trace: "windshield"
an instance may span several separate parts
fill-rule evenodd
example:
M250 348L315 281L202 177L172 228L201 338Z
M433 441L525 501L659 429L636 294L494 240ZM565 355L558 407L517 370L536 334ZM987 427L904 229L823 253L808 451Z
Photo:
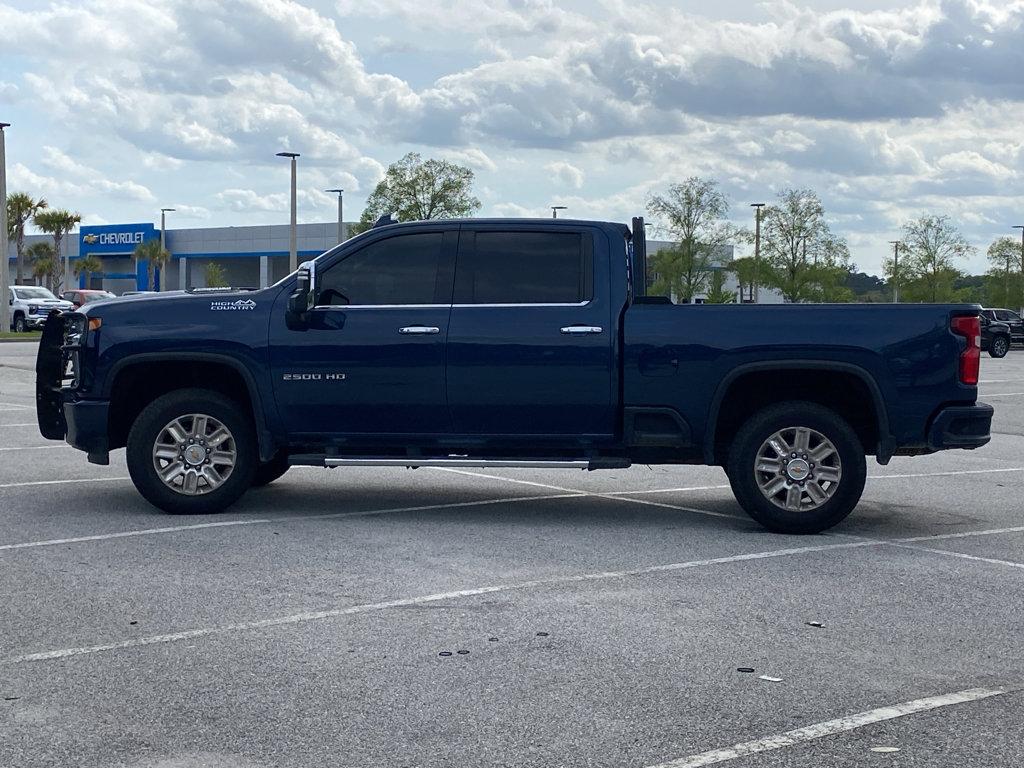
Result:
M41 287L18 287L13 289L17 298L25 300L32 299L38 299L55 300L56 296L51 292L45 288Z

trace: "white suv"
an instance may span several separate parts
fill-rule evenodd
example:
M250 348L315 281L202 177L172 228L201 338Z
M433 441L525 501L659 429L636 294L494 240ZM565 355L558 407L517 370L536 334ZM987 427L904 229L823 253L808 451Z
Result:
M14 286L9 288L9 298L11 323L12 330L20 332L42 327L49 313L54 310L63 311L74 309L72 303L58 298L46 288L34 286Z

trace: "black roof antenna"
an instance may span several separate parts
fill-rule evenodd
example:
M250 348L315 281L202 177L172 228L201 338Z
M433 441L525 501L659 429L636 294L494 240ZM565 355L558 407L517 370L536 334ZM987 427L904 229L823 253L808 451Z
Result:
M373 225L373 228L386 226L399 223L390 212L379 217Z

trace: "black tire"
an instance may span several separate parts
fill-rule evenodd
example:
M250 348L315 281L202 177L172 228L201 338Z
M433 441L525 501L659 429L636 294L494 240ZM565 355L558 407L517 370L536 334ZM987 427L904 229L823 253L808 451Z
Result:
M998 335L992 338L989 347L989 355L993 358L1004 358L1008 352L1011 345L1010 339L1003 335Z
M847 422L832 410L811 402L791 401L768 407L756 413L743 424L731 445L726 468L732 489L738 502L752 518L771 531L792 534L814 534L833 527L849 515L859 501L866 481L866 463L864 449L856 434ZM807 428L818 433L834 446L841 468L841 475L827 500L812 509L790 510L769 499L758 484L759 474L755 468L759 452L768 439L778 432L795 427ZM780 461L780 480L787 488L798 485L802 496L804 485L791 481ZM771 481L771 473L765 473L766 483ZM807 480L813 480L813 469Z
M289 470L290 466L287 453L283 451L276 453L273 459L267 462L259 464L255 473L252 485L254 487L262 487L268 485L281 477Z
M20 333L27 332L28 330L24 315L20 312L15 314L13 322L13 331Z
M209 514L222 512L241 497L251 485L258 466L257 440L251 417L234 401L214 391L191 388L173 391L154 400L137 417L130 431L127 442L127 462L130 475L139 492L153 505L171 514ZM218 421L230 432L235 452L234 466L219 486L205 493L190 495L172 489L158 475L153 456L154 447L163 430L171 421L192 414L206 415Z

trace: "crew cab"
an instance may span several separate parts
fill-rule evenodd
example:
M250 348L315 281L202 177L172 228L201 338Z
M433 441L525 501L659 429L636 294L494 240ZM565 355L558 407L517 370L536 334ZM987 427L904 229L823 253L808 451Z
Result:
M382 223L332 249L266 290L148 296L90 304L47 322L37 360L38 419L44 438L66 440L101 465L123 446L133 482L148 501L169 513L214 513L232 505L250 486L270 483L292 466L624 468L635 462L723 466L739 504L762 525L777 531L808 534L836 525L856 507L866 480L866 455L885 465L893 456L980 447L988 442L993 409L977 401L980 352L978 305L675 305L667 298L646 296L644 226L639 217L631 224L565 220L473 219Z
M8 302L10 309L11 330L18 332L23 332L42 327L50 313L54 311L62 312L72 308L71 302L59 299L47 288L36 286L9 286Z

